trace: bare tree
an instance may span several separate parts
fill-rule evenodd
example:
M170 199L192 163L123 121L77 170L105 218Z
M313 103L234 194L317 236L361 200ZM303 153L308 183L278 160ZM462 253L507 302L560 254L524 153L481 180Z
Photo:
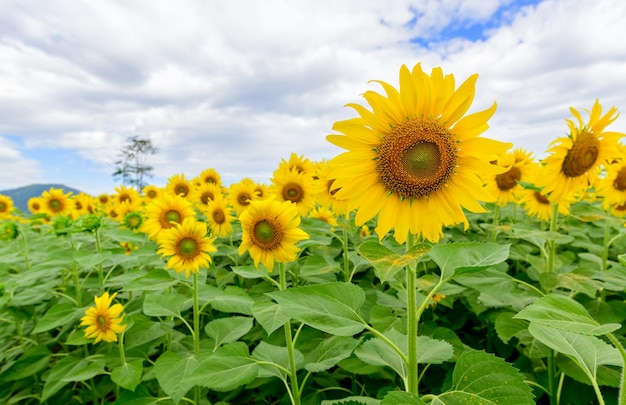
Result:
M152 145L152 141L148 138L143 138L136 135L126 138L125 144L119 154L120 159L115 162L116 167L112 177L117 178L121 178L123 185L129 185L133 186L140 192L147 184L145 179L153 177L152 173L154 168L146 163L148 156L156 154L159 151Z

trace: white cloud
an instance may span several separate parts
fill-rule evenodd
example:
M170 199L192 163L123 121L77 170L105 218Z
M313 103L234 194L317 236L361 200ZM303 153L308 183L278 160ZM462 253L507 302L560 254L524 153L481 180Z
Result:
M17 145L4 137L0 136L0 190L4 190L16 188L26 185L36 183L41 180L42 171L37 161L23 156L20 152Z

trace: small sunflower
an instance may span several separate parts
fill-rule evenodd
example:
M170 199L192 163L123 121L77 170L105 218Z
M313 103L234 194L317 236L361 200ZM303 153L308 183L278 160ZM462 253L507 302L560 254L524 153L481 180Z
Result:
M330 208L323 206L318 206L310 212L308 216L312 218L318 219L327 223L332 227L338 226L338 223L334 213Z
M43 206L43 202L41 197L32 197L28 200L27 204L29 211L33 214L37 214L42 212Z
M271 179L272 185L269 189L274 198L279 201L289 201L295 204L300 216L306 216L310 210L314 207L315 201L313 180L310 174L300 172L296 169L291 169L286 166L282 166L275 171Z
M275 262L289 262L294 261L299 250L296 245L298 241L308 239L309 235L298 227L300 223L300 218L297 213L297 207L289 201L280 202L273 199L252 201L247 210L240 215L240 221L242 228L242 240L238 250L240 255L248 251L257 269L260 261L271 273Z
M220 237L226 237L232 233L232 222L236 219L232 214L232 209L227 205L223 196L219 195L209 203L203 211L206 216L206 221L213 236Z
M143 215L138 211L130 211L125 214L122 223L125 228L132 230L135 232L139 231L144 221Z
M113 202L118 204L127 203L133 205L139 203L141 199L141 197L137 190L122 185L115 188L115 192L112 197Z
M173 195L179 195L183 197L183 198L187 198L190 193L192 189L192 182L186 179L184 174L177 174L168 178L165 190Z
M52 217L58 215L65 215L70 213L72 209L71 192L63 193L63 189L51 188L48 190L43 192L41 197L43 201L43 211Z
M143 197L146 202L153 200L157 198L161 195L161 189L158 187L154 185L147 185L142 189L142 193Z
M76 219L84 215L94 214L95 210L95 204L94 200L91 196L81 192L81 193L72 196L71 199L73 203L73 208L71 212L72 219Z
M14 208L14 204L12 198L8 196L0 194L0 218L8 218L11 214Z
M155 241L161 231L173 227L175 223L182 223L186 218L195 217L195 212L192 204L181 196L165 193L148 204L145 208L145 222L143 226L142 231L148 234L148 238Z
M528 187L520 190L520 194L518 203L524 207L526 214L545 222L549 222L552 216L552 204L546 195L537 187ZM527 167L526 173L527 173L525 182L533 185L537 185L540 179L544 174L546 168L538 163L534 163ZM558 212L563 215L569 215L569 204L558 204Z
M306 158L302 155L298 155L292 151L288 160L281 159L280 166L287 166L290 170L295 169L299 173L304 173L312 176L315 170L315 165L310 159Z
M619 156L618 140L626 135L616 132L604 132L605 128L617 118L618 114L615 107L610 108L606 114L602 115L602 107L597 99L589 113L589 123L584 124L580 113L571 106L570 110L577 122L566 119L570 132L568 136L557 139L551 143L548 151L550 155L543 160L546 166L545 175L538 184L551 201L560 204L569 204L584 194L589 187L594 185L604 163L612 161L614 157Z
M626 154L622 154L624 158L620 159L616 159L613 163L605 165L605 176L598 181L595 194L597 196L602 197L602 205L604 209L608 210L614 207L626 204L626 158Z
M517 147L514 151L506 153L501 156L499 156L495 164L507 171L503 173L492 175L486 178L485 187L492 195L496 196L496 203L501 206L506 206L508 203L517 201L521 188L518 183L521 181L526 181L526 171L529 165L533 162L531 153Z
M234 209L237 215L241 215L249 206L252 201L260 199L255 189L256 187L256 183L249 179L245 178L236 183L231 184L228 190L227 197L228 202Z
M212 244L214 239L207 237L207 228L205 223L196 221L195 218L185 218L182 224L174 223L174 226L161 232L158 237L157 242L159 246L157 253L163 256L169 256L167 267L172 269L178 273L185 272L186 278L192 273L198 274L200 267L208 267L212 261L211 257L208 253L216 252L216 247Z
M200 183L199 185L195 186L189 195L188 200L202 207L207 205L217 197L221 195L222 191L220 186L214 183Z
M106 193L102 193L104 194L101 194L96 197L97 203L101 205L102 206L106 206L110 203L112 199L110 195Z
M349 213L347 200L338 200L335 196L337 189L333 189L334 179L330 178L333 168L330 162L326 161L323 161L318 163L314 176L313 187L313 191L316 201L319 205L331 208L334 213L338 215L346 215Z
M381 238L395 227L395 239L400 243L405 242L409 233L436 242L443 236L442 227L464 223L466 230L469 225L463 208L473 212L486 212L480 201L494 201L493 197L483 188L481 179L490 174L503 173L502 169L489 163L512 145L478 136L488 129L487 121L496 111L496 103L486 110L465 116L473 101L477 75L472 75L455 90L455 77L450 74L444 76L442 68L433 68L429 76L418 63L411 72L404 64L400 70L400 90L379 80L387 96L371 91L365 92L364 97L371 107L372 112L358 104L349 104L361 117L335 123L333 129L341 133L326 136L328 141L348 151L330 160L334 167L330 178L335 180L332 186L337 199L348 199L349 209L358 209L355 219L358 227L378 215L377 235Z
M95 338L95 344L102 340L108 342L117 342L117 334L121 333L126 329L127 325L122 325L123 316L123 306L119 303L111 305L113 299L117 296L117 292L109 296L108 292L104 292L102 296L98 297L94 297L95 307L90 307L85 311L85 315L81 319L81 326L87 326L84 332L86 338Z
M219 187L222 185L221 178L220 174L216 170L212 168L207 168L202 171L194 180L198 185L205 184L213 184Z

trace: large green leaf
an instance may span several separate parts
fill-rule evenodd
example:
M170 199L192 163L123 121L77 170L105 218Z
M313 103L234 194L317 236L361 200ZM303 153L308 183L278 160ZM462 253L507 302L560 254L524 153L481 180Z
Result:
M181 294L175 294L167 295L155 294L153 295L147 295L144 300L143 305L143 314L150 316L170 316L179 317L184 308L189 307L191 303L190 299Z
M206 325L205 330L208 336L214 340L215 344L214 349L215 349L224 344L234 342L246 334L253 326L253 318L237 316L223 318L217 319L210 322Z
M165 352L155 362L153 370L161 388L169 396L176 405L183 397L196 383L190 378L199 365L198 359L192 355L185 357L181 357L177 354L172 352Z
M8 369L0 374L0 381L14 381L34 375L48 366L51 358L51 353L47 347L43 345L28 349L28 350Z
M321 372L335 366L340 361L350 356L358 344L360 340L345 336L332 336L317 343L314 349L305 356L305 369L311 372Z
M362 331L364 327L364 322L358 314L359 309L365 301L365 293L361 288L353 284L336 282L326 284L298 287L272 293L268 293L284 310L290 316L317 329L339 336L351 336Z
M618 329L622 326L617 323L611 323L602 325L595 321L581 304L571 298L561 295L555 294L551 294L543 297L534 303L528 306L518 313L514 318L527 320L535 323L577 333L589 335L602 335Z
M385 246L378 242L368 241L360 245L358 249L360 255L364 258L368 260L375 269L377 275L381 282L385 282L391 279L400 271L408 265L419 259L427 253L431 248L432 244L423 243L415 244L408 252L398 253Z
M70 356L60 360L52 367L44 385L41 402L45 401L70 382L83 381L89 380L97 375L104 373L105 359L80 359Z
M386 394L381 403L381 405L425 405L421 398L414 394L408 392L402 391L392 391Z
M585 335L532 322L530 323L529 330L534 337L554 350L567 356L576 362L591 381L597 381L597 371L599 366L604 365L609 365L623 367L623 362L618 349L614 347L594 336Z
M258 378L277 377L286 380L286 372L288 372L290 368L288 349L282 346L277 346L261 341L254 350L252 354L252 358L260 362L274 364L259 364ZM304 357L300 351L294 348L294 355L295 365L297 370L301 369L304 362Z
M83 315L84 315L84 311L75 307L74 305L67 303L62 303L52 306L39 321L31 333L39 333L64 325L73 323Z
M281 306L271 301L256 301L252 307L252 313L254 317L263 328L268 335L272 334L275 330L283 326L291 317L285 313Z
M179 282L170 276L170 272L162 269L153 269L144 275L133 280L123 287L123 290L128 291L165 291L165 289Z
M254 301L242 288L234 286L227 286L222 293L212 299L211 304L213 308L221 312L234 313L238 313L248 315L252 315L252 311L251 309Z
M257 377L258 371L258 366L255 361L249 356L247 345L242 342L234 342L224 346L214 353L206 357L202 360L189 379L190 383L203 386L213 390L222 392L234 390L238 387L251 382Z
M452 378L453 380L451 389L436 396L429 404L434 405L503 404L512 405L535 405L531 389L524 381L524 376L516 369L505 361L490 354L480 351L469 351L462 354L459 358L454 369Z
M381 405L381 401L377 399L368 397L360 396L352 396L344 398L333 400L325 400L321 401L321 405Z
M143 361L139 359L136 359L121 365L113 369L111 375L111 380L116 384L130 391L134 391L138 384L140 383L143 369Z
M505 244L470 242L462 242L458 243L438 244L433 246L429 253L430 258L439 266L443 279L448 279L455 276L479 271L502 262L506 260L509 256L509 252L510 244Z

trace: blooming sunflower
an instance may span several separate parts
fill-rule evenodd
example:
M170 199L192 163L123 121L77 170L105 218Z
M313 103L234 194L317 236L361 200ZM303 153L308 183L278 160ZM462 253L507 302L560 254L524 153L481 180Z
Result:
M551 201L560 204L567 204L573 202L586 191L589 186L593 186L604 163L619 155L618 142L625 134L617 132L604 132L605 128L617 118L618 114L615 107L611 107L607 113L602 116L602 107L597 99L589 113L589 123L584 124L580 113L571 106L570 110L577 122L569 119L566 120L570 131L569 136L556 139L550 145L548 151L550 155L543 160L546 166L545 176L540 179L539 185Z
M476 212L485 212L479 201L494 201L493 197L482 187L481 177L504 172L501 168L488 163L513 145L477 136L488 129L487 121L496 111L496 103L486 110L465 116L473 100L477 75L472 75L455 90L455 77L450 74L444 76L441 68L433 68L430 76L417 64L411 71L403 64L399 76L399 90L380 80L387 96L369 90L363 95L373 111L356 104L349 104L361 117L335 123L333 129L341 133L328 135L327 141L347 150L330 161L335 166L330 178L335 180L332 186L337 199L347 199L350 209L358 209L355 220L359 226L378 215L377 232L380 238L395 227L395 238L400 244L405 241L409 233L420 236L431 241L437 241L443 236L442 227L462 223L469 227L463 208Z
M596 188L596 196L602 197L602 205L604 209L608 210L617 206L618 207L626 204L626 154L622 153L622 159L617 159L610 164L605 165L605 176L598 181Z
M3 195L0 194L0 218L8 218L11 214L14 208L13 200L9 196Z
M116 297L117 292L109 296L108 292L104 292L102 296L98 297L94 297L95 307L88 308L85 312L85 316L81 318L81 326L87 326L84 332L86 338L95 338L95 344L102 340L108 342L117 342L117 335L125 330L128 325L122 325L123 316L123 306L118 303L111 306L112 300Z
M490 176L485 179L485 187L492 195L496 196L496 201L499 206L506 206L508 203L517 201L521 188L518 183L521 181L526 181L526 172L529 165L533 162L531 153L517 147L514 151L506 153L498 157L495 164L507 171L502 173Z
M221 178L220 174L216 170L212 168L207 168L202 171L194 180L198 185L205 184L214 184L217 186L222 186Z
M281 202L272 199L252 201L248 209L242 213L239 219L242 227L242 240L238 250L240 256L247 251L253 259L257 268L260 261L271 273L275 262L293 262L299 249L296 245L298 241L308 239L309 235L298 227L300 223L300 218L297 213L296 205L288 201Z
M166 191L174 195L180 195L186 199L192 189L192 185L191 181L186 179L184 174L176 174L167 179L167 183L165 187Z
M43 202L41 197L30 197L27 203L29 211L34 214L37 214L41 212L43 207Z
M186 218L195 217L195 212L191 203L182 197L177 195L172 195L168 193L163 193L160 197L150 202L145 208L145 220L142 231L148 234L149 239L156 240L159 234L162 230L171 228L174 223L182 223Z
M540 220L546 222L550 221L553 212L551 203L543 191L536 187L532 188L521 188L518 203L522 205L527 214ZM525 182L533 185L537 185L539 181L545 174L546 167L542 166L538 163L533 163L526 168L526 175ZM558 212L563 215L569 215L569 204L558 204Z
M73 204L73 208L71 211L71 215L74 220L84 215L94 214L95 210L95 205L94 198L82 192L78 194L71 197Z
M141 201L141 197L138 191L132 188L127 187L122 185L115 188L115 192L112 197L113 202L118 204L127 203L133 205L138 203Z
M315 167L314 163L310 159L306 158L302 155L298 155L292 151L288 160L281 159L279 166L286 166L290 169L295 169L299 173L305 173L311 175L313 175Z
M150 201L155 199L161 195L161 189L158 187L154 185L146 185L142 190L142 194L144 198L145 201Z
M208 253L215 252L216 248L213 244L214 239L207 237L207 228L205 223L196 221L195 218L188 217L181 223L174 223L172 227L161 232L157 238L157 242L159 246L157 253L163 256L169 256L167 267L172 269L178 273L185 272L186 278L192 273L198 274L200 267L208 267L211 262L211 258Z
M71 196L72 192L64 193L62 189L52 188L43 192L41 197L43 201L43 206L42 210L50 216L52 217L58 215L65 215L70 213L72 208Z
M323 206L318 206L309 213L309 217L318 219L327 223L332 227L338 226L337 220L333 212L330 208Z
M310 174L300 172L296 169L291 169L287 166L283 165L273 173L271 180L272 184L269 188L270 193L279 201L289 201L295 203L299 216L306 216L310 210L315 206L315 198L313 190L313 180Z
M256 187L255 182L250 179L245 178L236 183L231 184L228 190L227 197L227 201L234 209L237 215L241 215L249 206L251 202L258 199L258 195L255 189Z
M201 206L205 206L214 199L222 193L220 186L214 183L200 183L199 185L195 186L189 195L188 200Z
M232 223L235 218L232 214L232 210L226 203L225 199L222 195L218 195L216 198L209 202L204 210L203 210L206 216L206 221L213 236L220 237L226 237L232 233Z
M317 204L322 206L331 208L333 212L338 215L347 215L349 212L347 202L347 200L338 200L335 196L337 190L333 188L334 180L330 178L332 171L332 166L330 162L326 161L318 162L317 168L314 174L313 191Z

